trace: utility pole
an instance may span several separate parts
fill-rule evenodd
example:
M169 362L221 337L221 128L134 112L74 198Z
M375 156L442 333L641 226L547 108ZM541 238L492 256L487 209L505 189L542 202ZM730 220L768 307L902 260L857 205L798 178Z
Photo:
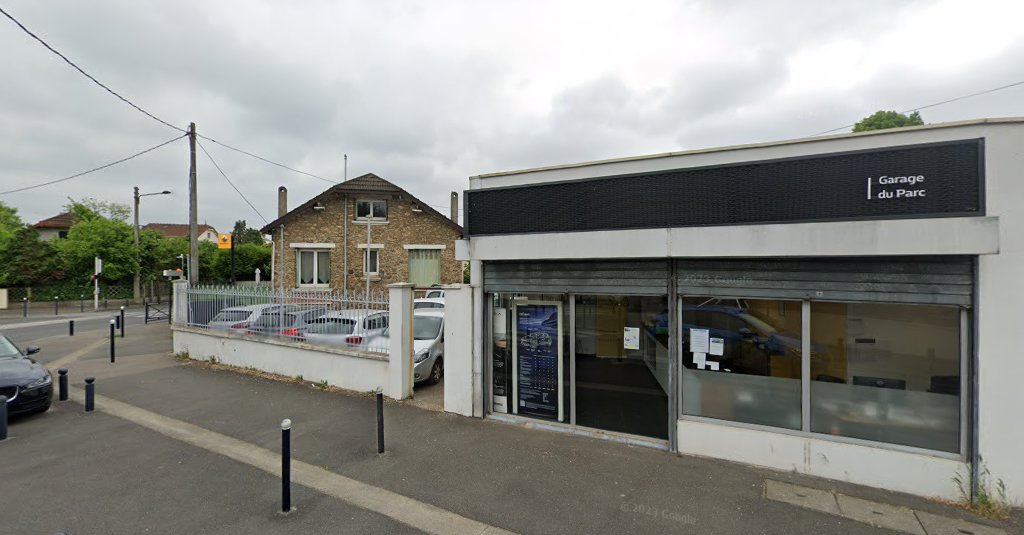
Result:
M196 159L196 126L194 122L190 124L188 132L190 151L189 196L190 253L189 259L188 280L190 286L194 286L198 279L199 250L198 247L197 182Z
M139 217L139 203L140 199L139 190L137 186L133 188L134 224L134 242L135 252L138 257L139 254L140 240ZM141 274L140 276L141 267L137 265L133 279L133 300L139 301L141 293Z

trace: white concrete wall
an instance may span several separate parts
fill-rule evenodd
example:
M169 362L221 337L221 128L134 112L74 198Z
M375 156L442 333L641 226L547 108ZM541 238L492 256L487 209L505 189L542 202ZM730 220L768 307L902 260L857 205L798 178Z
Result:
M914 494L955 500L961 497L953 479L958 474L965 479L969 472L968 464L953 459L779 433L696 421L680 420L678 424L679 449L681 453L731 460L759 466L805 474Z
M474 416L474 367L472 346L473 342L473 290L470 286L456 285L449 285L445 287L444 360L444 411L467 416Z
M221 363L244 368L251 367L263 371L290 377L302 376L304 380L316 382L325 381L331 385L354 391L367 392L384 389L387 396L388 374L388 356L315 347L308 344L270 339L255 339L239 334L176 326L173 329L173 351L178 352L188 352L190 357L197 360L210 360L212 356Z

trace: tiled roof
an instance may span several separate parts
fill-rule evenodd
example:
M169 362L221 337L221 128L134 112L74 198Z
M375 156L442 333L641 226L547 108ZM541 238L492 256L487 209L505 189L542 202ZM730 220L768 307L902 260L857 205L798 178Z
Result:
M296 208L264 226L260 231L265 234L272 233L274 229L299 213L330 196L345 193L387 193L398 194L408 198L412 202L418 204L423 213L428 213L441 219L461 233L463 229L457 223L396 185L374 174L370 173L335 185Z
M152 230L167 238L186 237L190 236L190 226L187 224L150 223L142 227L142 230ZM211 226L204 224L197 225L199 235L209 230L216 233L216 229Z
M36 228L57 229L68 229L73 225L74 221L72 214L68 212L65 212L49 218L41 220L34 225Z

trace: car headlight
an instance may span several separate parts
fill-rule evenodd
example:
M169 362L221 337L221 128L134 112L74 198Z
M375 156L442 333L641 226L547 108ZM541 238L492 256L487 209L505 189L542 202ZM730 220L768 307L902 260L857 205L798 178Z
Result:
M25 390L37 388L49 385L52 383L52 379L49 373L46 373L44 376L29 383L25 386Z
M429 349L423 349L416 353L414 359L414 363L419 363L427 359L429 355Z

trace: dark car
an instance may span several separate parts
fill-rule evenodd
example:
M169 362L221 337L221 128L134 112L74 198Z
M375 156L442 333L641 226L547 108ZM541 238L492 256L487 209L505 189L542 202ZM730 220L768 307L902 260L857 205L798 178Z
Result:
M314 324L314 320L327 313L327 308L312 308L303 310L283 313L276 311L263 314L254 322L250 326L246 333L252 335L271 336L303 341L308 328Z
M39 352L38 347L27 347L24 352L5 336L0 333L0 395L6 396L8 413L12 415L46 411L50 406L52 398L52 376L46 368L27 356Z

